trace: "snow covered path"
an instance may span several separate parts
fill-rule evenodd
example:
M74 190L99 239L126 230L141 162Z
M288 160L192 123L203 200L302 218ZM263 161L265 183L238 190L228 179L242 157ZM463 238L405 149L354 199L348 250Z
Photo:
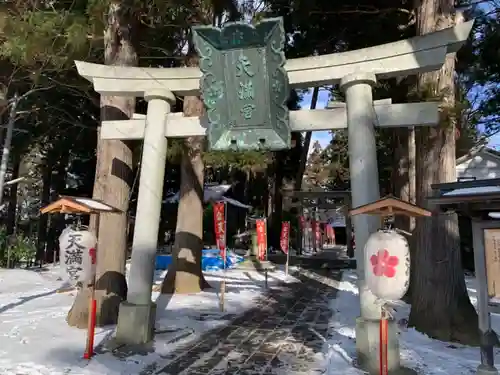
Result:
M256 301L255 307L243 315L237 318L227 327L209 332L196 341L178 349L165 358L140 373L141 375L154 374L169 375L176 374L209 375L235 374L239 375L324 374L329 370L328 340L333 312L328 305L335 297L337 291L331 283L340 280L341 272L334 272L326 276L315 274L313 278L299 276L301 283L288 284L286 290L271 290L269 294ZM339 369L338 374L346 374L345 369Z
M360 314L355 272L345 271L340 282L338 273L334 272L327 277L311 272L302 272L302 276L286 278L282 270L270 274L269 281L271 292L267 293L264 287L264 276L257 273L247 274L241 271L227 272L226 312L220 312L217 292L222 273L205 273L214 289L194 295L181 295L158 299L158 311L155 342L148 350L140 352L133 348L118 348L112 352L98 350L99 354L89 362L81 359L85 344L85 331L68 327L65 318L74 298L74 293L56 293L64 284L56 267L42 272L0 269L0 375L94 375L205 374L266 375L293 374L361 375L365 373L353 367L355 355L355 318ZM479 349L435 340L401 325L400 340L402 364L417 371L419 375L473 375L479 362ZM466 280L471 301L476 304L475 279L469 276ZM96 344L114 332L114 326L97 331ZM397 308L396 319L408 318L409 306L402 303ZM492 315L493 328L500 333L500 315ZM500 349L495 349L496 362L500 364ZM165 275L157 274L157 282ZM158 293L153 293L153 299L157 299Z

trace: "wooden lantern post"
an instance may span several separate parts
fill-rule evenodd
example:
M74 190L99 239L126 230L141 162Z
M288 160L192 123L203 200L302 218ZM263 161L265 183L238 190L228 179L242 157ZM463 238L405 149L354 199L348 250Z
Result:
M430 211L399 199L392 196L387 196L374 202L361 206L355 208L349 211L349 215L352 216L363 214L376 215L380 216L381 223L381 227L384 227L386 218L391 216L402 215L409 217L428 217L432 215ZM380 375L388 375L388 315L386 310L383 306L381 313L381 316L379 332L379 340ZM410 233L406 233L404 234L411 235Z
M96 238L98 238L100 213L117 213L121 211L99 200L81 197L61 196L58 200L40 209L42 214L52 214L56 213L63 214L88 215L96 214ZM83 355L84 359L91 359L93 355L94 345L94 338L96 322L96 310L97 308L95 296L95 288L96 276L94 271L88 286L90 290L89 307L86 347ZM96 248L94 251L90 253L92 265L96 266L97 262Z

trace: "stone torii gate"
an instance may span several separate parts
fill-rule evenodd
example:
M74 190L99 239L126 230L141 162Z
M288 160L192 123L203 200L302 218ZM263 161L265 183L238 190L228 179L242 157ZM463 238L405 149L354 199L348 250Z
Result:
M392 43L347 52L288 60L285 66L291 88L305 88L328 84L339 84L346 96L346 107L322 110L302 110L289 113L291 131L315 131L347 128L352 192L352 206L357 207L380 199L374 126L384 127L434 125L438 122L438 103L415 103L401 104L373 103L372 86L380 79L402 76L437 70L442 67L447 54L456 53L468 38L473 21L430 34ZM155 312L151 297L167 148L167 137L184 137L207 134L208 120L169 113L176 96L199 95L201 72L197 67L175 68L148 68L99 65L76 61L79 74L93 83L95 91L107 95L144 97L148 102L147 116L135 116L131 120L102 122L102 139L140 139L144 141L136 218L132 249L132 263L130 268L128 298L121 306L116 338L123 343L138 344L150 341ZM379 220L364 214L353 218L357 247L356 253L360 294L361 314L357 321L357 344L359 360L363 363L378 363L377 341L380 312L374 297L368 290L363 279L364 270L363 249L370 234L378 229ZM390 355L389 370L399 367L399 355ZM388 347L397 349L397 337L391 337Z

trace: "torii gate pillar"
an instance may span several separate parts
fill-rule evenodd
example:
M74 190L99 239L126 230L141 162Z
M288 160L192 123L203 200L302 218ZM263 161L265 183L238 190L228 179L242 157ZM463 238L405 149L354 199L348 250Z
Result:
M355 73L342 78L340 86L346 96L349 164L350 172L352 207L358 207L380 199L379 179L376 150L375 130L374 125L376 120L373 108L372 86L376 83L376 75L369 73ZM379 228L380 223L378 218L367 215L359 215L352 218L356 235L356 257L358 278L361 293L361 285L363 285L364 263L363 251L369 236ZM369 318L380 319L380 309L374 310L372 304L367 305L361 295L361 316Z
M346 96L349 164L352 207L357 207L371 203L380 199L379 175L377 161L375 132L376 114L373 108L372 88L376 82L376 76L371 73L352 73L341 79L340 86ZM371 233L376 232L380 225L380 221L378 217L367 215L357 215L352 218L356 239L356 248L355 252L360 300L360 315L356 321L356 344L359 364L362 368L372 371L379 369L379 352L378 333L381 314L380 306L376 303L376 298L367 287L364 278L364 247ZM398 370L400 366L399 344L397 334L397 329L389 329L388 356L388 371Z
M132 246L132 253L127 300L121 303L120 308L116 333L116 342L131 343L139 343L148 342L152 339L157 306L151 301L151 287L154 278L156 251L161 212L166 158L167 154L167 139L165 135L167 116L170 112L171 104L175 102L175 97L172 92L162 89L155 89L145 93L144 97L148 103L143 146L136 215Z

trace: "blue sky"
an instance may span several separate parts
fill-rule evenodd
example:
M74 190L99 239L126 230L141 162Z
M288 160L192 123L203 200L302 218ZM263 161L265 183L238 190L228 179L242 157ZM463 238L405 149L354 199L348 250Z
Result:
M493 136L489 139L488 146L492 148L499 149L500 147L500 134L497 134Z

